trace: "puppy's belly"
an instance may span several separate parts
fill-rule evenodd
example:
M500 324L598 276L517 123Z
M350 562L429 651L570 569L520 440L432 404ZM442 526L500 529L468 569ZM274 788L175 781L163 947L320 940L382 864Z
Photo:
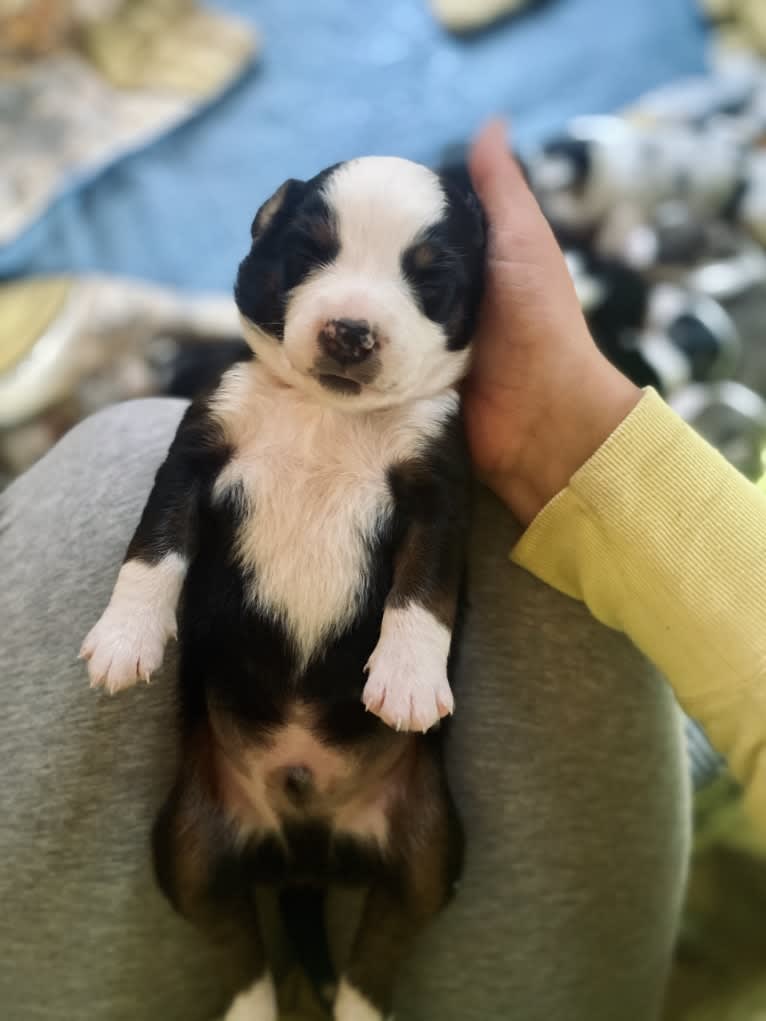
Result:
M271 734L267 740L246 745L242 740L219 739L217 743L217 763L223 803L244 840L256 840L271 835L281 836L294 824L323 822L334 835L356 838L384 849L388 843L391 808L403 791L407 773L414 754L416 738L403 734L392 734L383 741L355 752L334 748L323 742L312 727L307 713L297 710L287 723Z

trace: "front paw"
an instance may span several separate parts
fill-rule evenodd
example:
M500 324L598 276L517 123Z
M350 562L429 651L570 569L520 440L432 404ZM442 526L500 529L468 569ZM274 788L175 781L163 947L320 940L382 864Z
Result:
M175 616L155 616L145 612L129 614L117 607L110 605L87 636L80 651L80 657L88 661L88 671L91 687L102 687L108 694L114 694L132 686L139 680L148 682L155 671L161 666L167 639L175 636Z
M418 620L413 620L414 611L410 609L387 611L378 643L367 665L369 676L364 688L362 698L366 708L396 730L425 732L454 710L454 701L447 675L446 665L450 639L449 631L425 611L418 608Z

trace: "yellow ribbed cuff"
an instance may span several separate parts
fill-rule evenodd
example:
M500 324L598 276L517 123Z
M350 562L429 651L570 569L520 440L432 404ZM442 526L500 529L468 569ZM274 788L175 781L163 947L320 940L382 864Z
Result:
M665 404L655 392L649 389L626 419L532 523L511 554L514 561L569 596L582 600L602 623L622 631L665 673L683 706L700 721L741 778L752 776L766 738L766 495L740 475ZM743 719L758 710L758 723Z

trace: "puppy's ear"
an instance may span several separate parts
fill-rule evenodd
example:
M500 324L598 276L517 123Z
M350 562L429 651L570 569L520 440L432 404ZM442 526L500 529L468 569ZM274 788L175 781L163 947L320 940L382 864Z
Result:
M241 313L251 322L277 338L282 336L284 325L284 283L280 255L284 230L288 227L306 191L306 182L289 178L259 209L251 226L252 245L239 267L234 290L236 303Z
M305 192L305 182L297 179L287 179L277 190L258 210L251 226L251 237L254 242L263 238L267 231L280 225L287 220Z
M439 169L439 176L443 187L447 195L458 202L466 213L470 226L470 237L476 248L484 248L486 243L487 227L486 217L482 206L473 186L466 162L456 162Z

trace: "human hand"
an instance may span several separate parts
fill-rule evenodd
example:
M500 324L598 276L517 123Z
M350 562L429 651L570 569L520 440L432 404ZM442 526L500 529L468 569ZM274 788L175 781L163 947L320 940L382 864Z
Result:
M472 179L489 221L489 243L486 287L474 349L474 364L463 395L468 439L477 471L526 526L553 496L565 487L574 473L591 456L637 403L641 392L601 354L590 336L564 257L515 160L508 153L506 124L498 120L488 123L473 144L469 164Z

